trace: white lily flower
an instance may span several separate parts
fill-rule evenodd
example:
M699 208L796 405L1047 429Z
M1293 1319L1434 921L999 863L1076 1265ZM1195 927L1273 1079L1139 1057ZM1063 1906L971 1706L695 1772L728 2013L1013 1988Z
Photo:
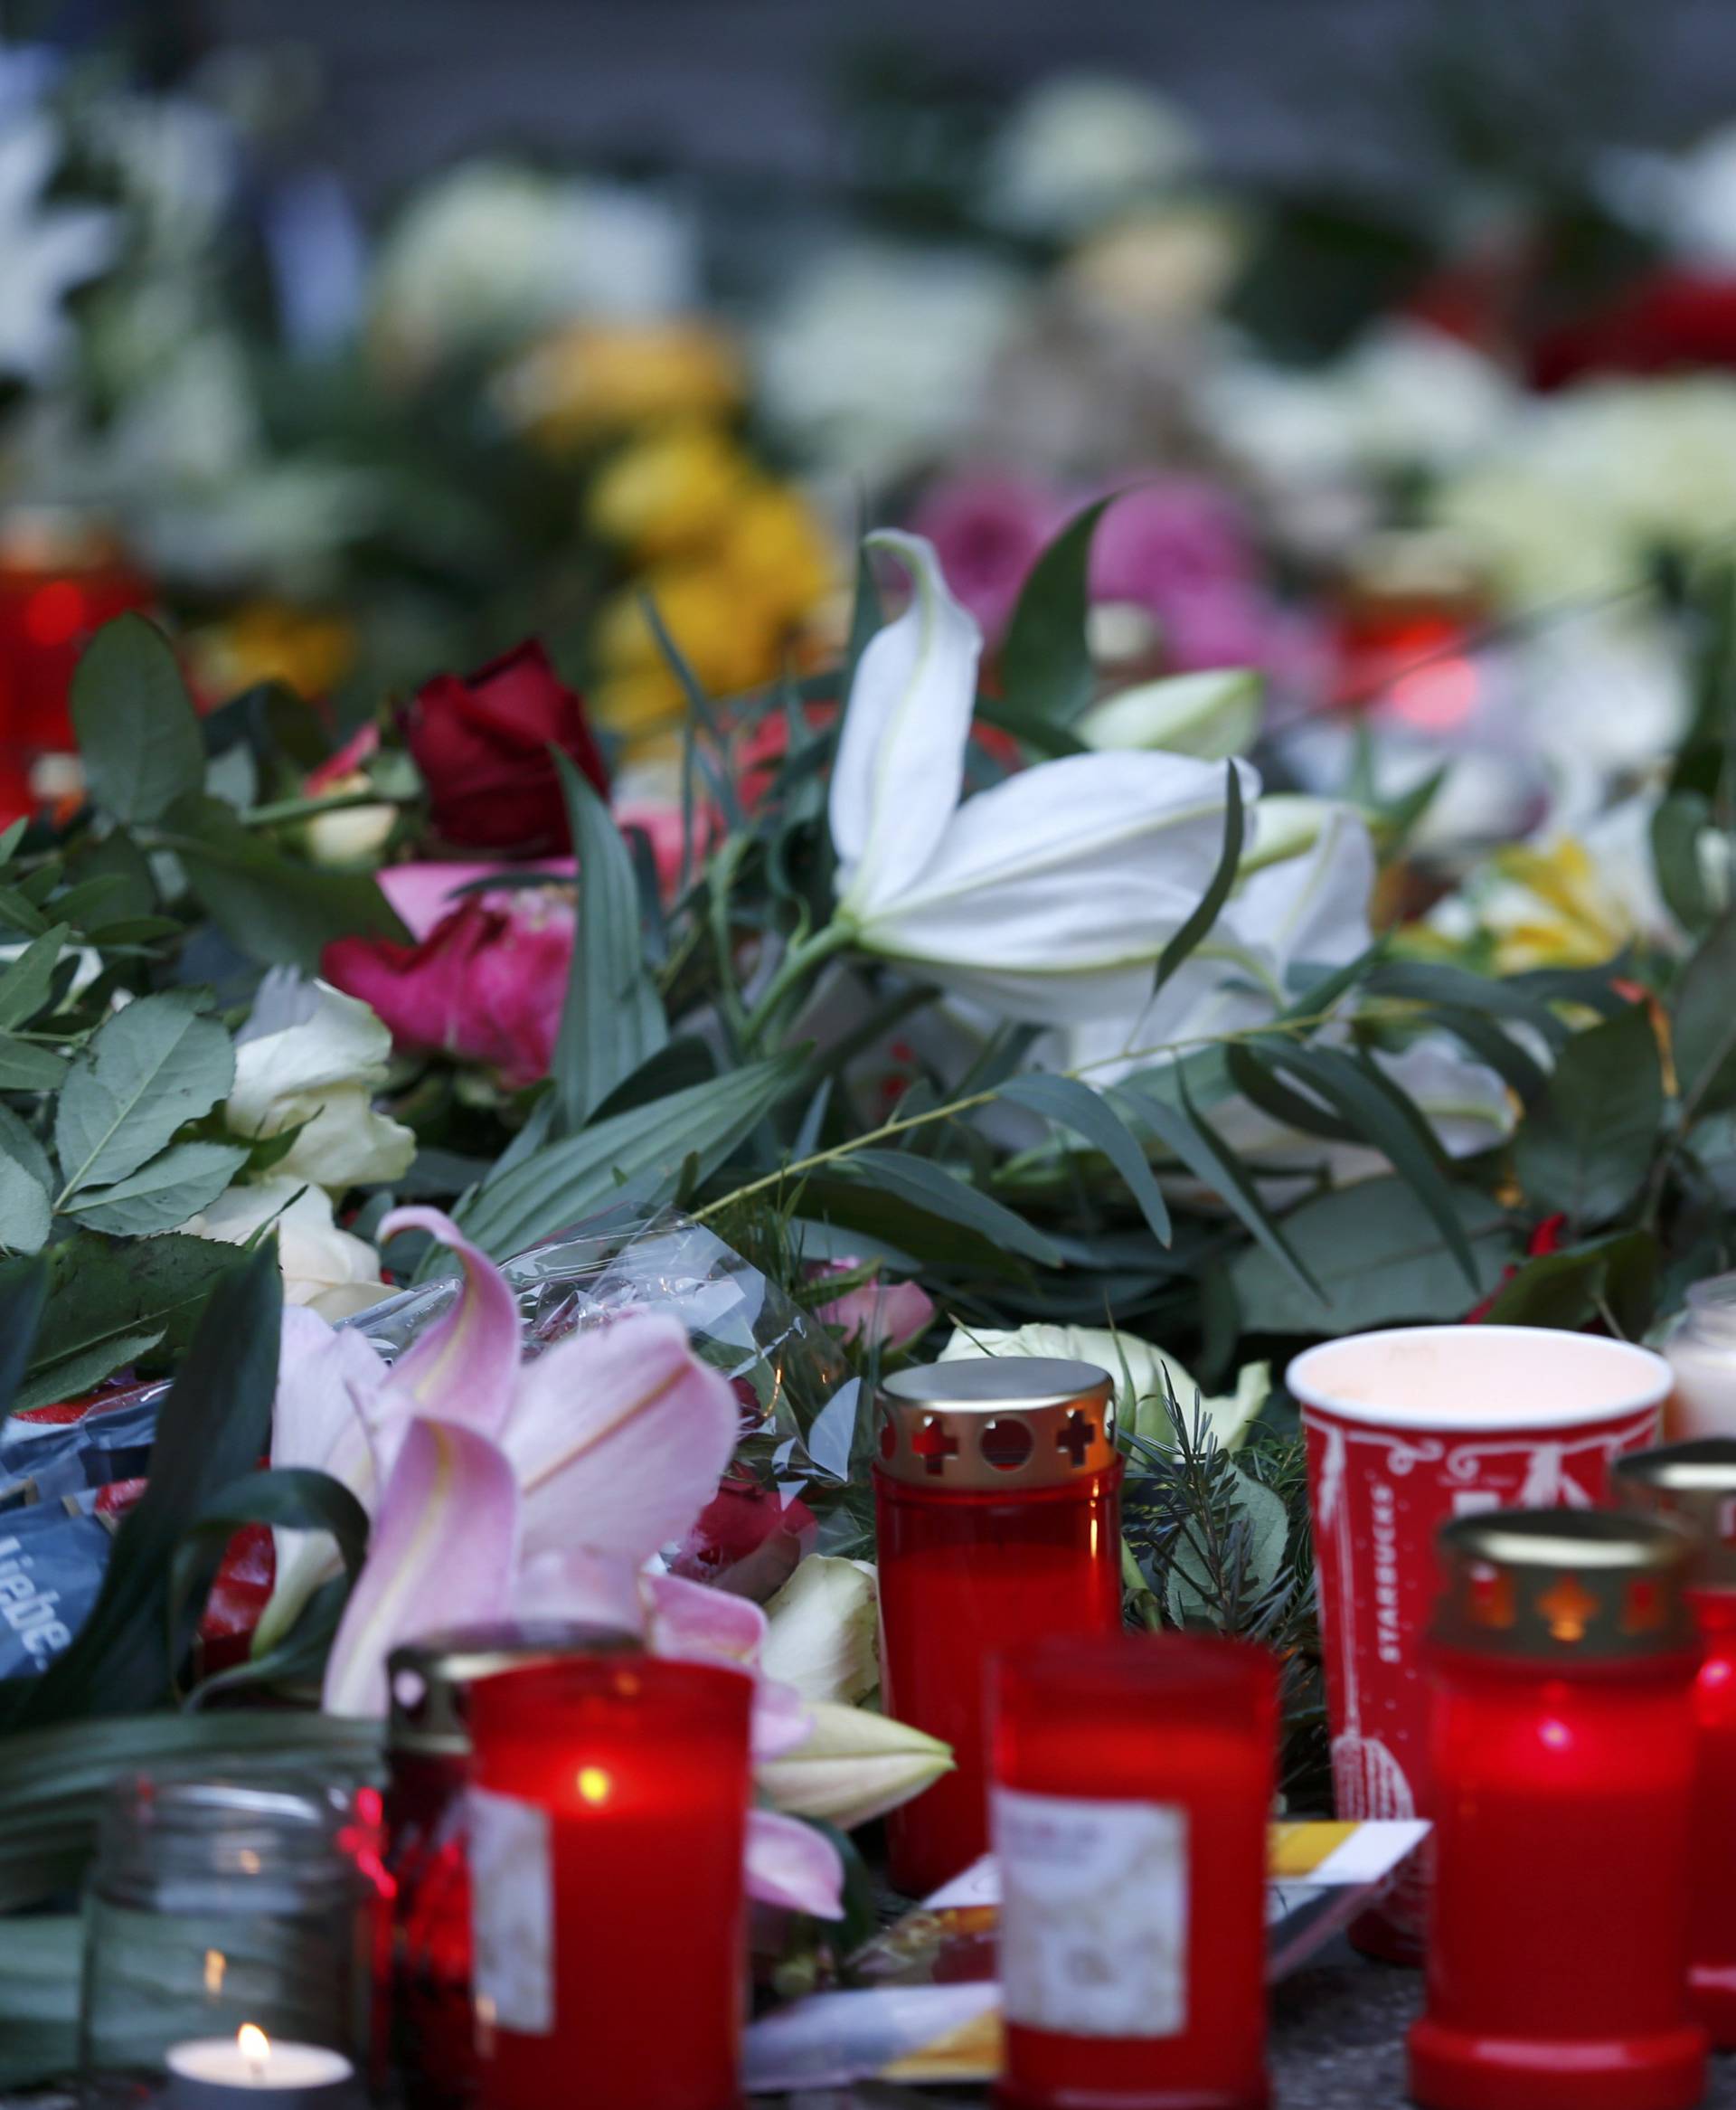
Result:
M1009 1330L958 1327L940 1353L940 1361L1003 1355L1085 1361L1107 1371L1116 1382L1116 1414L1120 1426L1152 1441L1169 1442L1173 1434L1164 1381L1190 1418L1196 1402L1219 1447L1229 1452L1239 1448L1271 1391L1269 1363L1244 1365L1232 1394L1205 1397L1182 1360L1143 1338L1119 1330L1036 1322Z
M811 1732L795 1751L756 1766L756 1781L779 1810L792 1816L823 1819L848 1831L906 1802L954 1766L950 1746L908 1725L862 1708L822 1703L810 1707Z
M1104 699L1083 713L1075 726L1080 738L1094 751L1157 750L1219 762L1246 752L1260 733L1263 716L1263 677L1258 669L1230 667L1173 676L1137 685Z
M242 1136L269 1137L306 1123L288 1155L274 1169L281 1177L311 1182L337 1194L354 1185L392 1181L406 1171L417 1150L413 1131L373 1110L371 1093L385 1081L392 1044L390 1031L367 1004L321 981L305 980L287 970L272 970L262 980L250 1017L236 1037L236 1078L225 1109L229 1125Z
M1152 964L1204 894L1222 853L1227 783L1223 766L1175 754L1083 754L1039 764L959 803L982 634L974 620L948 590L931 544L911 534L882 533L869 542L901 557L917 586L911 607L869 641L853 683L830 790L830 822L839 861L839 918L860 945L950 989L978 997L1007 1016L1048 1024L1128 1013L1148 984ZM1258 798L1258 774L1237 762L1245 802Z
M815 1554L800 1562L790 1577L767 1604L768 1633L760 1653L761 1668L769 1678L792 1688L811 1702L858 1704L879 1685L876 1573L872 1564Z

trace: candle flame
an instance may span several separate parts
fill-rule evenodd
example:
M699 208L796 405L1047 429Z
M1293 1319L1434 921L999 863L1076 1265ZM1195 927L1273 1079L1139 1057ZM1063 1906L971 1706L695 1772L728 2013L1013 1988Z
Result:
M580 1798L588 1804L597 1807L608 1800L611 1787L610 1776L605 1769L595 1765L586 1765L580 1769L577 1777L577 1787Z
M257 2077L261 2077L270 2056L270 2043L266 2032L256 2025L245 2023L237 2031L237 2042L239 2052Z

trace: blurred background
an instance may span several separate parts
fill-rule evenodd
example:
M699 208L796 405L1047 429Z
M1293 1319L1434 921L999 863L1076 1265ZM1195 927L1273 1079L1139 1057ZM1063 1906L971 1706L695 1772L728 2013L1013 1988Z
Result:
M1098 0L813 5L811 0L421 0L413 8L220 0L135 8L87 4L0 14L0 802L14 811L74 788L65 686L81 639L118 608L149 606L170 622L206 702L286 686L323 705L335 738L441 668L471 666L540 633L627 772L666 780L686 703L812 680L842 647L862 525L928 533L995 648L1041 549L1083 506L1113 495L1090 556L1094 647L1106 681L1242 667L1258 674L1268 768L1299 790L1358 796L1461 860L1491 845L1590 840L1682 732L1684 581L1736 532L1736 24L1721 0L1617 6L1569 0L1222 0L1210 8ZM1170 744L1223 742L1176 705Z

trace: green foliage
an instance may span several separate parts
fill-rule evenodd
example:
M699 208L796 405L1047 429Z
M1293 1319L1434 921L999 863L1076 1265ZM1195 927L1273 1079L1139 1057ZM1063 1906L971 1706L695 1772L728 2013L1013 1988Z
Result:
M1001 658L1004 703L1014 719L1069 725L1092 699L1095 677L1086 637L1089 564L1093 536L1112 496L1086 506L1039 557L1025 582L1010 622Z
M1560 1053L1548 1089L1520 1132L1514 1152L1514 1170L1533 1204L1546 1212L1563 1214L1576 1229L1595 1229L1618 1216L1637 1195L1651 1169L1664 1110L1663 1082L1656 1039L1646 1008L1637 1005L1570 1040Z
M72 686L71 714L93 800L122 823L158 822L179 799L197 790L203 779L204 750L197 720L173 649L161 631L140 615L125 614L103 627L81 658Z

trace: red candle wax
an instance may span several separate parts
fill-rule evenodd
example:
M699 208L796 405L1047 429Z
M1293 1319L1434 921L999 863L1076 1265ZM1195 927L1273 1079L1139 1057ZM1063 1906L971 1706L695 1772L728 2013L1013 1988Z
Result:
M1120 1625L1118 1457L1114 1449L1112 1389L1108 1375L1087 1364L1037 1358L998 1358L961 1360L900 1373L885 1384L882 1457L874 1471L883 1702L887 1713L950 1744L956 1769L888 1819L892 1881L905 1894L922 1897L988 1850L986 1670L1001 1649L1052 1635L1114 1633Z
M484 2110L541 2110L569 2101L590 2110L735 2110L746 1963L742 1854L750 1790L749 1737L751 1679L731 1670L646 1657L617 1656L536 1664L484 1679L470 1693L470 1727L474 1751L469 1825L479 2077Z
M1687 1594L1704 1650L1693 1697L1697 1736L1697 1765L1694 1807L1693 1893L1690 1981L1695 2011L1719 2048L1736 2048L1736 1440L1725 1437L1691 1440L1640 1452L1618 1465L1614 1484L1628 1505L1666 1517L1687 1532L1694 1547Z
M1269 2101L1264 2058L1267 1823L1274 1785L1277 1668L1268 1652L1214 1636L1122 1635L1049 1642L1005 1657L999 1670L993 1825L1003 1888L1001 1965L1007 2030L1003 2101L1024 2110L1256 2110Z
M1449 1578L1427 1655L1435 1680L1429 1745L1435 1873L1429 1939L1427 2013L1410 2033L1410 2093L1429 2110L1687 2110L1703 2092L1705 2033L1691 2018L1687 1989L1691 1802L1696 1750L1689 1693L1699 1657L1680 1592L1686 1542L1662 1524L1596 1513L1500 1512L1459 1519L1440 1535Z

